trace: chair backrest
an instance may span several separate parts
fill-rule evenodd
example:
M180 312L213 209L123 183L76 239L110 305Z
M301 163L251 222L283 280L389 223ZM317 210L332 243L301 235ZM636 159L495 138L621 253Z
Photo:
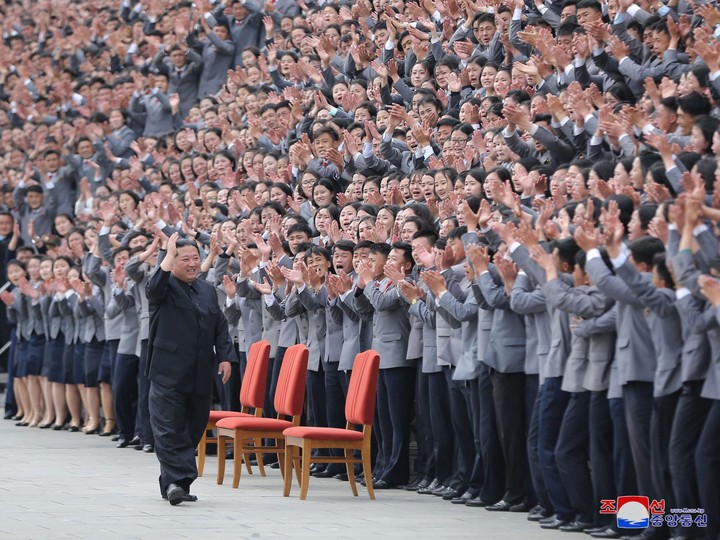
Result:
M274 402L275 409L280 416L299 417L302 413L305 395L306 375L309 353L308 348L302 344L298 344L287 349L280 369Z
M250 348L248 360L241 386L240 395L240 402L243 407L248 407L257 409L264 407L268 368L271 346L267 339L253 343Z
M346 420L351 424L364 425L371 425L374 417L377 385L380 361L379 354L373 350L368 350L357 355L352 369L345 409Z

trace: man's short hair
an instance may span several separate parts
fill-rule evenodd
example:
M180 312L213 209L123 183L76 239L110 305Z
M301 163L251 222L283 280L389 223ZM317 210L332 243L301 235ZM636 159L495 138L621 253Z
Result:
M200 251L199 248L196 242L195 241L188 238L181 238L183 239L178 239L176 242L176 249L178 250L181 248L188 247L192 247L196 249L199 255Z

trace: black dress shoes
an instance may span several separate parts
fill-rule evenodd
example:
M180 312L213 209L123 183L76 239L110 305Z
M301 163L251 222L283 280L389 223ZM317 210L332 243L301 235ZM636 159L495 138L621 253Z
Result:
M68 429L68 431L73 432L78 432L80 431L80 427L78 426L70 425Z
M556 517L549 521L544 523L541 520L540 524L541 528L546 529L550 529L554 530L559 529L563 526L571 524L570 522L565 520L560 519Z
M13 412L6 412L4 415L4 420L13 420L15 415L15 413Z
M573 521L573 522L567 524L560 527L559 529L564 532L583 532L593 527L594 524L590 522Z
M448 488L448 489L442 496L443 500L446 500L451 501L456 498L458 498L465 493L465 489L459 489Z
M128 444L133 447L141 442L141 440L139 436L134 436L129 442Z
M393 489L396 487L384 480L378 480L374 482L373 481L372 487L373 485L373 489L378 490Z
M53 424L51 423L47 423L49 424L40 424L38 427L41 429L47 429L51 428Z
M63 429L63 425L57 424L53 424L52 429L55 431L59 431Z
M116 434L114 434L111 439L112 442L116 442L120 440L120 435Z
M184 501L182 499L188 495L186 491L181 487L176 484L172 483L167 487L166 493L167 499L171 505L177 505Z
M316 478L330 478L336 475L335 474L329 467L327 468L314 473L312 472L310 474Z
M187 494L182 497L181 502L196 502L198 501L198 497L194 495L190 494ZM163 494L162 497L164 500L168 500L167 494ZM175 503L178 504L180 503Z
M585 534L590 534L604 531L609 527L606 525L602 525L598 526L594 526L585 530Z
M452 499L451 498L451 503L454 504L465 504L476 497L476 495L469 491L466 491L466 492L459 496Z
M269 466L269 468L274 469L279 469L280 467L279 461L278 463L277 461L272 463Z
M509 511L510 509L513 505L505 500L502 500L492 505L484 507L489 511Z
M509 511L515 513L523 513L530 512L531 508L529 504L525 502L521 502L510 507Z
M480 496L473 498L465 502L465 505L469 507L481 507L483 508L489 506L488 502L483 500Z
M638 535L631 535L625 534L622 539L641 540L665 540L670 538L670 531L666 528L648 528Z
M154 453L154 446L151 444L144 444L142 448L143 452L148 453Z
M531 511L528 515L526 520L531 521L539 522L544 519L550 518L553 514L552 512L546 509L541 507L542 508L536 511Z
M29 424L29 422L23 421L19 421L14 425L21 427L27 427Z
M417 490L421 483L419 478L417 478L410 483L400 486L402 490L409 491L417 491Z
M612 539L621 538L621 535L610 527L605 529L605 530L593 533L592 532L590 536L594 538L608 538Z
M130 443L126 439L120 438L117 442L116 448L126 448Z
M341 481L348 481L348 477L347 473L339 473L335 475L334 478Z
M435 479L425 486L419 486L415 493L422 494L432 494L439 486L439 480Z

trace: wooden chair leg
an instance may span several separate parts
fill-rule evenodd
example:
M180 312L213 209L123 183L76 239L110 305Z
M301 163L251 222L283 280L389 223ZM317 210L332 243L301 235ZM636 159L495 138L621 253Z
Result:
M249 454L246 454L244 450L245 447L243 443L243 450L241 451L242 459L245 463L248 474L252 475L253 474L252 467L250 461Z
M296 478L299 487L300 486L302 485L301 472L302 467L301 463L301 459L299 455L299 454L296 453L293 458L293 463L295 468Z
M374 489L372 485L372 471L370 461L370 457L369 452L363 451L362 452L363 471L366 481L366 485L370 499L375 501Z
M276 456L278 461L280 472L283 479L285 478L285 443L283 439L277 439L276 444L278 448Z
M311 446L308 440L303 440L302 457L302 474L301 487L300 500L306 500L308 488L309 488L311 459Z
M234 458L234 467L233 484L233 488L238 488L242 469L242 464ZM234 454L235 458L242 453L243 440L241 432L236 431L234 441Z
M285 445L284 466L284 480L283 497L289 497L290 492L291 488L293 465L294 454L295 450L295 446L291 445Z
M261 476L264 477L266 476L264 465L264 454L256 449L263 446L262 438L255 438L254 443L256 450L255 454Z
M225 463L226 459L225 454L226 441L226 437L222 435L218 434L217 440L218 458L218 463L217 484L219 485L223 484L224 477L225 473Z
M358 492L355 480L354 470L354 466L352 462L353 456L353 451L349 448L344 449L346 461L346 469L348 477L348 481L350 485L353 495L357 497L358 496Z
M198 446L198 462L197 466L198 472L198 477L202 477L204 469L206 454L206 450L207 428L203 433L201 440Z

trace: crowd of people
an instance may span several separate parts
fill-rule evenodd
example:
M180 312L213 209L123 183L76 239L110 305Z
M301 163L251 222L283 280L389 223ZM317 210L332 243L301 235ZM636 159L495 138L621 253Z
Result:
M674 521L654 518L643 538L718 538L720 531L720 254L716 228L720 215L717 155L720 151L720 10L714 2L677 0L507 0L342 0L118 1L41 0L4 2L0 62L0 246L8 285L0 294L7 307L11 378L5 412L23 426L115 436L118 446L155 450L148 410L148 302L144 289L171 235L195 241L203 254L200 277L214 285L238 352L229 385L216 384L217 406L235 411L248 348L262 338L272 344L266 414L272 416L275 385L285 349L302 342L310 349L305 423L344 428L344 402L354 355L371 347L380 353L373 478L374 489L402 488L491 511L525 512L542 527L612 539L623 535L605 503L623 495L644 495L671 508L704 509ZM343 476L331 466L313 468L315 476ZM174 343L157 337L150 347L173 351ZM410 436L417 442L417 458L410 460Z

